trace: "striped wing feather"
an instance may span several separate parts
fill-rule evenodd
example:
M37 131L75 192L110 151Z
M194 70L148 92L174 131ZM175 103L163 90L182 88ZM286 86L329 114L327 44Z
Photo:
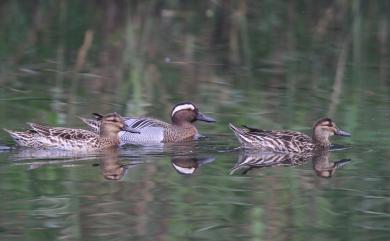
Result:
M166 128L171 125L167 123L166 122L151 118L141 117L139 118L125 118L125 122L131 126L133 128L142 131L143 128L152 127L159 127Z
M152 127L158 127L167 128L170 124L167 123L156 119L143 117L138 118L126 117L125 118L125 123L130 126L130 127L135 129L141 131L145 128ZM94 132L98 133L100 128L100 121L93 119L84 118L80 117L81 120L90 127L91 127Z
M158 120L151 118L141 117L137 118L125 117L125 123L132 128L139 130L140 134L128 132L120 132L120 136L121 144L154 144L161 143L164 137L164 129L170 126L168 123Z
M33 129L35 131L41 135L54 138L59 138L67 140L86 140L99 137L96 135L98 134L93 133L93 132L81 129L76 129L57 127L50 127L41 125L34 123L28 123Z
M312 150L314 146L310 137L300 132L292 131L266 130L262 130L245 126L245 129L241 129L231 125L230 126L236 135L239 139L243 146L248 147L257 148L269 151L277 152L286 153L286 152L299 153L307 151Z
M136 144L155 143L159 143L163 140L164 136L164 129L169 128L170 124L156 119L143 117L134 118L130 117L125 117L125 123L130 127L140 131L141 134L123 131L120 132L120 136L121 144ZM99 133L100 125L100 121L93 119L80 118L82 121L92 128L95 133Z

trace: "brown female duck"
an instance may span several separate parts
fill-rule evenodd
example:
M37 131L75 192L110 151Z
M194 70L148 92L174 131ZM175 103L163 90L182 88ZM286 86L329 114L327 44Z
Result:
M345 136L350 136L350 133L337 128L335 122L328 118L323 118L317 121L316 121L313 127L313 131L312 138L300 132L284 130L264 130L246 127L242 129L237 127L232 124L229 125L244 148L283 153L300 153L311 152L317 149L325 148L331 145L329 138L334 135Z
M119 138L118 133L121 131L127 131L136 133L140 132L126 125L123 118L118 113L111 113L103 116L101 114L97 119L100 123L100 130L99 134L87 130L58 127L50 127L28 122L32 129L25 131L13 131L5 129L4 130L9 133L18 145L26 147L39 148L52 148L64 150L74 150L79 151L104 149L117 146L119 145Z

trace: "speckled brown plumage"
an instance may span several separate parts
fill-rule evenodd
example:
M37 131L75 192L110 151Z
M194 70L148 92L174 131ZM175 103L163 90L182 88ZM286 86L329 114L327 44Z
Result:
M324 148L330 146L329 137L333 135L349 136L350 134L337 128L334 122L329 118L322 118L315 123L313 127L313 136L312 138L300 132L285 130L263 130L244 126L244 128L239 128L231 124L229 125L244 148L253 149L258 149L264 151L269 151L281 153L299 153L310 152L316 149Z
M197 131L196 127L190 124L179 126L171 125L167 126L164 130L164 137L163 142L177 142L190 140L194 139L194 137L198 135L198 131Z
M118 132L127 128L122 117L116 113L112 113L101 117L101 129L99 134L87 130L58 127L51 127L33 123L28 123L33 129L22 132L6 130L17 143L18 145L27 147L38 148L53 148L67 150L97 150L112 147L119 145Z

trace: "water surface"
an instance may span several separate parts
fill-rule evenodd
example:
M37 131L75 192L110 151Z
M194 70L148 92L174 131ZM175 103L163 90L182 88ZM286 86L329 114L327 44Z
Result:
M199 130L206 138L193 142L175 145L146 147L126 146L114 153L93 153L86 155L68 152L47 152L16 148L5 132L0 132L0 240L299 240L390 240L390 150L389 35L388 6L387 2L341 1L319 1L315 4L299 1L283 4L272 1L157 2L153 1L93 1L83 2L69 1L27 3L16 1L5 1L0 4L1 17L0 60L0 128L25 129L27 121L57 126L85 128L77 116L88 117L91 112L105 113L115 111L126 116L146 115L168 121L171 107L179 101L191 100L205 113L217 119L215 124L197 123ZM248 159L248 154L238 149L238 142L228 127L229 122L267 129L289 129L310 133L313 122L324 116L332 117L339 127L353 134L350 138L333 137L333 142L349 148L333 151L315 160L277 161L277 165L269 165L270 159L255 167L239 166Z

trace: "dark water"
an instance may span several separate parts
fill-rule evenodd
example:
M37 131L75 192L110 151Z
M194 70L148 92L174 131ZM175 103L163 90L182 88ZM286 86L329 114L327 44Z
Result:
M127 146L114 153L93 153L86 155L63 152L46 152L16 148L4 131L0 136L0 240L338 240L390 240L390 141L389 22L387 1L289 1L285 3L274 1L165 1L63 1L26 2L20 1L1 1L0 6L0 123L2 128L23 129L26 122L37 122L55 126L84 127L76 116L88 116L92 112L105 113L115 111L127 116L145 115L168 121L172 105L183 100L192 100L204 112L218 120L215 124L196 123L201 133L207 137L196 142L165 146L143 147ZM349 148L333 151L313 160L274 159L237 150L238 142L227 126L229 122L267 129L292 129L310 134L312 122L323 116L331 116L340 127L352 133L350 138L333 137L333 142ZM263 161L256 167L245 165L251 159Z

